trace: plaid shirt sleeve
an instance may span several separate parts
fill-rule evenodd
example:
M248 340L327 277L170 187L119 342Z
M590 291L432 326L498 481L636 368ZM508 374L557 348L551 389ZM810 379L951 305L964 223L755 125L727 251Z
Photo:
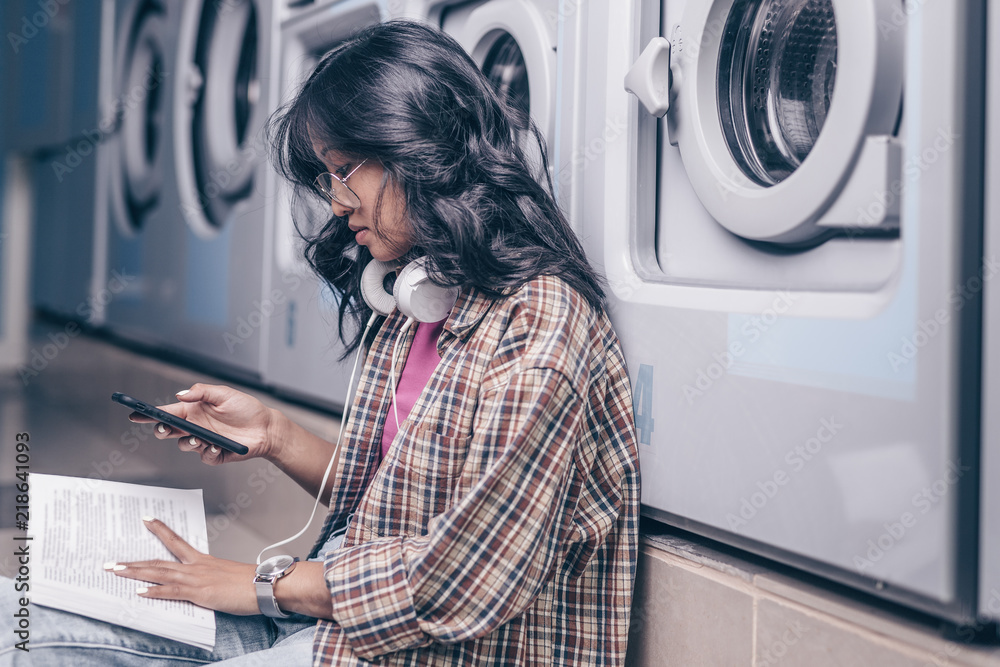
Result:
M347 636L357 656L369 659L390 652L426 645L432 641L455 642L486 634L524 610L545 584L558 551L560 534L567 529L563 507L567 500L575 437L585 403L563 373L551 367L519 368L503 388L483 397L480 414L492 415L476 428L470 448L497 446L503 451L477 485L454 506L431 521L428 534L422 537L379 539L327 555L326 576L332 599L334 617Z

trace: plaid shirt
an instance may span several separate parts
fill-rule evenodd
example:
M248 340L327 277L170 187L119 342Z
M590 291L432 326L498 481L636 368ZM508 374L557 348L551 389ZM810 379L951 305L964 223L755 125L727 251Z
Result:
M463 291L437 342L441 361L380 465L381 428L389 408L388 375L392 348L404 318L397 311L387 319L373 341L346 429L326 529L353 513L343 546L326 554L325 571L335 622L319 621L315 638L315 665L552 665L621 665L624 659L637 551L639 481L629 381L617 338L605 314L597 315L581 296L556 277L542 276L503 300L492 300L473 290ZM413 337L413 326L399 345L396 373L400 372Z

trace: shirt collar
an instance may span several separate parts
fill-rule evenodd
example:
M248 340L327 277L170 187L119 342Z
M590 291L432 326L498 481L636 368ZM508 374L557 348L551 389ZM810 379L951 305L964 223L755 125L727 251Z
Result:
M469 286L461 289L457 300L444 325L444 330L464 341L477 327L491 308L495 301L474 287Z

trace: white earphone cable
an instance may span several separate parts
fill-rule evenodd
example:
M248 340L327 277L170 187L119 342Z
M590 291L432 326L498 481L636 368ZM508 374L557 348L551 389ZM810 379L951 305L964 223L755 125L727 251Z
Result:
M415 321L413 317L408 317L401 329L394 343L391 359L390 374L390 383L393 399L393 408L397 431L398 432L400 425L398 414L398 409L396 397L396 377L395 368L399 342L405 335L412 323Z
M265 547L258 555L257 560L258 566L262 561L262 557L265 552L288 543L298 538L306 532L314 520L320 499L323 495L333 464L337 460L344 432L348 422L353 394L352 389L359 361L362 353L365 349L365 342L370 329L380 313L373 312L365 328L354 363L345 400L344 412L336 444L332 455L324 473L309 519L300 531L293 536Z

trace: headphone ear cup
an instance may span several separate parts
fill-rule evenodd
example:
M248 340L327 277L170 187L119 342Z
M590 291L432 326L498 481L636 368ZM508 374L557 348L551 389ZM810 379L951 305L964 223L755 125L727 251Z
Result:
M378 260L371 260L363 272L361 280L361 287L362 295L367 305L376 313L382 316L388 316L396 306L396 300L393 294L388 292L384 285L385 277L394 270L392 265Z
M430 323L437 322L447 317L457 300L459 292L458 287L442 287L433 283L430 279L425 267L425 258L418 258L402 269L393 286L393 294L397 308L406 316L419 322Z

